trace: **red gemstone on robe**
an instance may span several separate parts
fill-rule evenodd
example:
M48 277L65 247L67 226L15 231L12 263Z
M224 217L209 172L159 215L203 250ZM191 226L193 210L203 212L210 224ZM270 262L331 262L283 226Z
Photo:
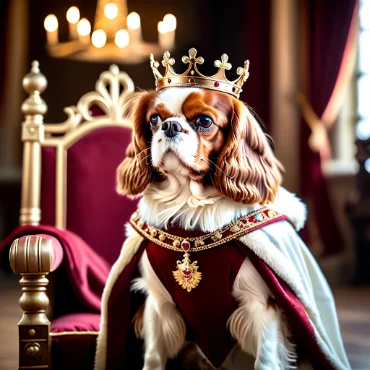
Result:
M245 225L243 223L239 223L239 225L237 225L241 228L244 228Z
M173 82L172 81L169 77L168 82L169 83Z
M236 88L234 87L233 86L232 91L235 92Z
M214 84L215 87L219 87L220 84L217 80Z
M183 250L188 251L190 248L190 243L185 241L181 244Z
M189 78L189 83L194 83L194 78Z
M190 270L186 270L181 272L183 272L183 275L185 279L190 279L192 275L192 272Z

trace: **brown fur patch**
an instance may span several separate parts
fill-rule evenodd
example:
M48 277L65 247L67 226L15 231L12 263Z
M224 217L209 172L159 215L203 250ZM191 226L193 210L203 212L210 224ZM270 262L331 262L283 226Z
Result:
M137 338L143 338L143 323L144 307L144 303L137 311L134 316L132 321L134 329L135 334Z
M155 172L148 159L150 156L151 151L149 145L151 137L151 131L146 121L145 115L147 111L148 107L156 96L156 92L152 91L151 92L139 93L142 94L136 105L136 109L133 113L133 139L127 150L126 154L127 156L117 169L117 191L122 194L135 195L142 193L148 185L153 179Z
M274 311L278 311L278 306L276 300L272 297L268 297L266 304L267 309L273 309Z

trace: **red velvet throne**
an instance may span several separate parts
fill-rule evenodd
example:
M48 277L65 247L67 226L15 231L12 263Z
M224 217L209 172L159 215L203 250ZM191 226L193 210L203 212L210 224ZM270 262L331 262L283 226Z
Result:
M23 294L20 300L23 316L19 323L19 369L92 369L100 317L100 298L112 263L117 259L124 237L124 225L136 207L136 202L117 195L115 191L115 170L122 160L127 146L131 139L130 123L123 117L123 105L128 95L134 91L134 84L127 74L121 71L114 64L108 72L103 72L96 84L96 91L85 94L76 105L65 109L69 119L60 124L44 124L42 118L48 108L40 96L47 84L46 78L39 72L38 62L33 62L31 72L23 79L23 85L29 96L21 108L26 118L22 125L22 140L24 144L22 192L20 219L20 225L0 246L2 257L10 250L10 263L14 273L20 274Z

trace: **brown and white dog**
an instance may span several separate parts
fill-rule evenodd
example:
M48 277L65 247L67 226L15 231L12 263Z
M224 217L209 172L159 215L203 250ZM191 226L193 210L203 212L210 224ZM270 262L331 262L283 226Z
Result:
M175 88L138 93L128 104L128 111L133 121L133 140L127 151L127 157L118 168L118 192L134 196L142 195L139 205L139 212L144 221L155 227L164 229L172 222L187 230L198 229L207 232L212 232L232 222L264 204L273 204L279 191L285 191L280 187L282 166L273 154L266 136L249 109L240 101L229 95L215 91L196 88ZM296 352L284 314L271 300L271 292L248 259L246 258L235 280L232 293L239 306L228 320L228 327L232 335L236 339L240 350L250 355L230 355L221 368L230 369L246 369L250 360L256 369L280 369L293 368L296 364ZM144 251L140 266L142 277L134 281L134 289L141 290L147 294L142 320L143 324L138 331L145 341L144 370L165 369L167 359L174 357L185 347L186 326L172 298L153 270Z

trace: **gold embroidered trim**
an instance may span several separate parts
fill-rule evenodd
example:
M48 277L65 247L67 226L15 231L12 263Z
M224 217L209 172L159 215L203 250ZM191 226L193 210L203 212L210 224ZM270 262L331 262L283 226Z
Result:
M99 332L97 331L71 331L69 332L62 332L52 333L51 331L50 336L53 337L66 336L73 335L71 336L84 335L99 335Z
M285 219L287 217L267 207L263 207L246 215L240 218L231 224L213 232L197 237L185 238L178 236L172 235L162 230L158 229L146 224L140 217L137 211L131 216L130 222L136 231L147 239L165 248L180 252L188 251L197 252L212 248L228 242L256 229L261 227L262 224L278 219ZM186 249L183 248L184 243L188 243L190 246ZM167 238L173 243L164 242Z
M202 278L202 274L198 269L197 261L191 262L190 257L190 252L197 252L209 249L228 242L274 221L287 219L287 217L267 207L263 207L258 210L254 211L247 215L240 218L231 224L213 232L198 237L184 238L179 236L175 236L146 224L140 217L137 211L131 216L130 221L135 230L145 238L167 249L184 253L182 261L178 260L176 264L177 270L172 272L175 279L181 287L189 292L198 286Z

